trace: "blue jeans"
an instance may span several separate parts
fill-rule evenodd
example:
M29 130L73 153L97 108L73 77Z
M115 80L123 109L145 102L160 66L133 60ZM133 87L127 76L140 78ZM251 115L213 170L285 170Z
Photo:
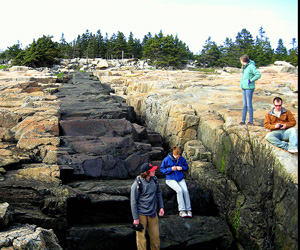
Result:
M276 130L269 132L266 136L266 140L270 142L272 144L285 150L298 148L298 144L297 129L294 127L291 128L283 130ZM287 142L288 140L289 142L289 143Z
M178 182L175 180L166 180L166 184L176 192L177 194L178 210L181 211L191 211L191 205L189 193L185 180L186 179L182 179L182 180Z
M242 122L246 123L245 122L247 114L247 109L249 112L249 122L253 123L253 110L252 101L254 89L244 89L242 90L243 100L243 109Z

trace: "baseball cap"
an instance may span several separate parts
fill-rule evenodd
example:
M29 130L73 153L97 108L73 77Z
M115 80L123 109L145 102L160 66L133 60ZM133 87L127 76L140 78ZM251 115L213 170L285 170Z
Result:
M143 173L147 171L155 171L157 168L157 166L153 166L149 163L144 163L140 168L140 173Z

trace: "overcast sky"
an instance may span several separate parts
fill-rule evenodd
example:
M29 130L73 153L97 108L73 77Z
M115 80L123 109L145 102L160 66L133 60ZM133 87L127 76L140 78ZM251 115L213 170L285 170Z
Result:
M162 31L164 35L172 34L188 45L192 52L197 53L201 51L208 37L219 45L223 44L227 36L234 41L238 32L245 28L251 33L254 39L258 36L260 27L262 27L270 41L273 49L277 49L278 39L282 38L286 48L290 50L292 38L296 38L298 43L298 0L292 0L104 0L0 0L1 25L0 30L0 51L19 42L23 48L44 35L53 36L53 41L59 41L63 32L67 42L70 42L88 30L95 35L99 29L104 37L107 32L109 37L114 33L123 32L127 39L131 31L135 38L142 40L149 31L153 35Z

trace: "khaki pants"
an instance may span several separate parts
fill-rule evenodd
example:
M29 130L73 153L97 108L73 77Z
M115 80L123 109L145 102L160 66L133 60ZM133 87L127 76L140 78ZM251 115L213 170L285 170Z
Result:
M144 228L141 232L137 231L136 233L137 247L138 250L146 250L147 248L147 244L145 235L146 231L146 227L148 230L150 238L150 246L151 250L159 250L160 248L159 228L158 222L158 218L157 214L153 219L149 216L139 215L139 218L140 222L144 227Z

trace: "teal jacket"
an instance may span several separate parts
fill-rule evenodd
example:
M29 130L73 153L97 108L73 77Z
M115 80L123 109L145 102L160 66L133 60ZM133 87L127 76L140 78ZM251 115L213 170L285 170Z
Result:
M243 89L255 89L255 81L259 79L261 76L261 74L257 69L254 61L250 60L245 66L243 69L242 74L242 76L240 82L240 87ZM251 82L250 85L248 84L249 80L248 82L249 78Z

